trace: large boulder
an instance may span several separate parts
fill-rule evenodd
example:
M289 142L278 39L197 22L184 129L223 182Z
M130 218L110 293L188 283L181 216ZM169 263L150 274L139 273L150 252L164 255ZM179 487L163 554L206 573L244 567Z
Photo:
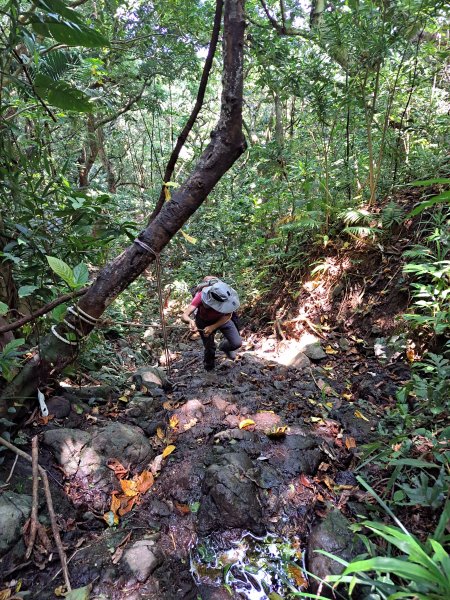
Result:
M249 530L256 535L264 534L265 528L262 522L262 513L261 506L258 500L258 489L252 478L246 475L255 470L252 461L246 453L242 451L223 454L217 462L208 467L203 484L203 495L198 517L198 532L202 535L206 535L216 530L237 528Z
M56 419L60 419L65 418L69 416L71 411L71 404L70 400L66 397L60 396L53 396L47 400L47 407L50 415L53 415Z
M31 511L32 500L30 496L16 493L11 491L5 491L0 496L0 526L1 530L0 541L0 556L4 554L20 539L23 525L30 515Z
M308 475L312 475L316 473L318 467L324 458L324 454L320 447L320 440L314 436L296 434L286 436L283 442L277 443L269 459L268 463L277 470L285 473L291 476L295 476L301 473Z
M107 467L107 460L116 459L131 470L139 472L147 466L154 454L153 449L140 428L116 422L99 429L95 429L91 432L85 432L74 429L59 429L49 430L44 433L44 444L52 449L58 462L68 477L80 492L76 496L80 505L88 503L98 510L103 510L109 502L111 489L117 486L117 480L112 470Z
M362 544L351 530L349 521L337 510L332 510L324 520L312 529L309 539L307 551L307 567L310 572L320 580L325 580L328 575L338 575L343 571L344 566L335 560L324 555L317 553L317 550L322 550L332 554L346 561L350 561L363 551ZM323 584L320 595L332 598L333 594L329 587ZM321 583L317 579L311 578L310 583L311 588L315 593Z
M318 361L328 357L327 356L320 343L315 342L304 347L303 352L310 360L314 361Z
M161 402L160 400L142 393L136 393L127 405L126 413L129 418L137 420L135 422L143 422L151 420L156 416L154 415L161 410Z

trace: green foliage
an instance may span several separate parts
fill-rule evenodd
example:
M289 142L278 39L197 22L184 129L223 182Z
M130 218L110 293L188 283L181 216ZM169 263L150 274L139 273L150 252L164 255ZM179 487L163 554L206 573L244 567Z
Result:
M384 230L389 230L395 225L401 225L403 222L405 217L403 209L395 202L391 200L384 208L381 214L381 222Z
M3 350L0 351L0 374L6 381L10 381L15 375L20 362L19 357L23 354L18 349L25 343L25 339L21 338L19 339L14 339L4 346Z
M55 257L46 256L49 265L54 272L65 281L70 288L74 290L81 288L87 283L89 276L88 268L85 264L81 263L75 266L73 269L62 260Z
M85 25L81 16L75 11L71 9L60 0L37 0L35 4L39 9L43 10L45 14L35 14L30 17L28 21L36 33L45 37L50 37L63 44L92 48L103 47L109 44L108 40L99 32Z
M411 380L399 393L399 400L405 400L410 393L421 402L425 411L437 414L446 409L449 401L448 391L450 384L450 361L442 356L432 353L428 353L421 362L414 362Z
M375 592L375 598L382 600L393 600L397 598L405 598L425 600L444 600L450 596L450 557L440 542L430 538L425 545L419 541L412 535L396 527L368 521L363 521L361 526L376 534L380 538L388 542L389 547L397 550L398 554L393 552L386 556L376 556L363 560L354 560L346 567L341 576L329 576L330 581L343 582L349 583L350 594L357 585L372 588ZM375 574L367 578L360 574L368 572Z
M404 272L415 275L415 280L411 284L413 291L413 301L414 313L405 314L403 318L414 326L430 329L437 334L444 334L449 330L450 324L450 262L447 258L450 248L450 240L447 223L449 215L443 211L432 214L427 226L428 234L425 239L426 244L415 245L404 253L405 258L414 258L415 262L407 263L404 268Z
M359 476L358 481L377 501L386 513L394 522L394 526L380 522L365 520L352 526L359 536L367 551L350 562L324 551L317 551L344 565L341 575L327 575L326 584L334 583L334 587L340 584L347 584L348 595L352 598L355 590L374 600L394 600L401 598L428 600L444 600L450 595L450 558L446 546L450 538L445 532L450 516L450 502L447 501L442 511L435 531L423 542L412 535L375 491ZM298 594L303 597L316 597L306 594Z
M399 490L396 494L395 500L398 505L416 506L419 505L436 509L443 505L450 480L446 476L444 468L442 468L437 478L433 479L424 472L421 472L418 476L414 476L411 481L412 485L405 483L399 485Z
M84 93L63 81L55 81L51 78L43 74L39 74L35 76L34 84L34 88L39 95L41 97L52 105L67 110L71 110L79 112L92 112L93 108L90 102L90 98Z
M447 191L432 197L428 200L424 200L419 203L408 215L408 217L412 217L416 216L433 207L440 204L448 204L450 200L450 192ZM447 181L446 179L441 181ZM425 183L424 181L420 183Z

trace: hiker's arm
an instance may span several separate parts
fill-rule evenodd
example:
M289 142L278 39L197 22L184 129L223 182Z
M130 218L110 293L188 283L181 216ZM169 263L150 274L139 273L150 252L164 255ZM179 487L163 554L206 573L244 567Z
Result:
M181 318L184 322L188 323L190 327L193 331L196 331L197 327L196 329L195 323L190 317L190 316L196 309L197 308L193 305L191 304L187 306L182 315Z
M204 328L204 335L208 336L213 333L223 325L231 318L232 314L230 312L229 314L225 314L215 323Z

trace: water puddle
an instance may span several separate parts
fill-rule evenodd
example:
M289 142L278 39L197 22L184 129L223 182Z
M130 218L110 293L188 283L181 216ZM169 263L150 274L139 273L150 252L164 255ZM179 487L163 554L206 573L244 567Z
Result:
M191 552L191 572L197 584L206 584L225 587L233 597L248 600L290 600L297 597L298 592L304 591L307 585L303 555L296 540L289 541L270 534L263 538L256 538L249 532L237 539L226 540L213 535L202 540Z

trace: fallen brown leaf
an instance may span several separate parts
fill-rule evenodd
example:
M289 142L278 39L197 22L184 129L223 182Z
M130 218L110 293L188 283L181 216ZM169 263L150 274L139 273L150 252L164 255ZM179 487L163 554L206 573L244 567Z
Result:
M302 571L300 568L293 565L288 565L288 571L295 581L296 585L299 587L303 587L307 585L307 581L304 576Z
M175 501L174 505L179 512L184 515L189 514L191 511L189 506L188 505L179 503Z
M171 454L176 448L176 446L174 445L170 445L166 447L162 453L163 458L165 458Z
M161 454L156 456L150 464L149 467L153 475L156 475L161 469L163 459L163 455Z
M154 478L151 472L145 469L136 479L137 483L137 489L140 494L144 494L153 486L154 482Z
M357 448L356 447L356 440L352 437L346 437L345 440L345 445L347 449Z
M327 475L325 474L322 479L322 482L332 491L334 491L335 483L333 479Z
M118 511L119 516L123 516L126 514L131 511L135 504L138 500L138 495L131 497L122 497L121 500L121 505Z
M122 556L124 551L124 547L129 540L130 540L132 534L131 530L117 546L112 556L112 560L113 564L117 564L120 560Z
M358 418L362 419L366 421L369 421L369 419L362 414L361 411L357 410L354 413L354 415Z
M117 459L109 459L107 462L107 467L112 470L113 470L117 478L120 479L124 478L127 474L129 470L129 468L125 468Z
M314 486L307 477L303 474L301 474L300 477L300 481L302 485L310 489L314 489Z
M186 431L188 430L197 424L198 420L197 418L191 418L189 422L184 424L183 427L184 431Z
M274 426L273 428L265 432L265 433L269 438L273 438L277 439L278 438L285 437L288 427L286 426Z
M174 429L178 426L179 422L179 418L175 415L172 415L169 420L169 424L172 429Z
M138 495L137 482L136 480L125 480L123 478L120 482L121 487L125 495L131 497Z

